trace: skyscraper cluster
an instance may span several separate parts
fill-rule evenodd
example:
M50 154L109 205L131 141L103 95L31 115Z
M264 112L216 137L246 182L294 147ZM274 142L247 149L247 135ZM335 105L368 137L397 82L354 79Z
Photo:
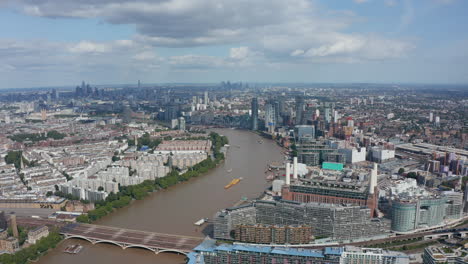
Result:
M91 84L87 84L83 81L81 85L76 87L75 90L75 96L78 97L86 97L94 95L96 95L100 92L95 87L94 89L89 85Z

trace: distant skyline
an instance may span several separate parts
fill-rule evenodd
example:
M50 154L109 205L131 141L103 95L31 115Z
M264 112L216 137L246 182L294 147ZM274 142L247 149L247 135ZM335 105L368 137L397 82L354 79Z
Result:
M401 83L468 84L468 33L465 28L468 23L468 1L456 0L196 0L2 0L0 7L0 88L78 85L83 80L96 85L114 83L172 83L214 83L225 81L305 83L333 82L346 83Z

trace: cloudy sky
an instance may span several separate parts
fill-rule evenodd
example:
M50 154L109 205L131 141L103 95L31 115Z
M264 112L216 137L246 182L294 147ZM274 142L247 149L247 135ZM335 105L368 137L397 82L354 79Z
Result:
M468 1L462 0L0 0L0 88L75 85L84 80L93 84L137 83L138 78L144 83L177 82L218 82L223 80L256 82L381 82L404 83L468 83Z

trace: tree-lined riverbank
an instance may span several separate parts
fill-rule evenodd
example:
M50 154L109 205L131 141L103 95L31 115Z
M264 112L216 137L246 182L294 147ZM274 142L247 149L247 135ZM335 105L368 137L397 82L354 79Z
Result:
M203 174L214 168L224 160L224 155L221 151L221 147L229 143L227 138L216 133L213 132L208 136L212 143L213 158L210 156L206 159L190 168L185 172L181 174L173 168L170 173L164 177L153 180L146 180L140 184L120 187L119 192L115 194L111 192L106 199L95 203L96 208L90 211L86 214L80 215L77 219L78 222L87 223L93 222L120 208L127 206L134 200L139 200L143 199L151 193L158 190L165 189Z

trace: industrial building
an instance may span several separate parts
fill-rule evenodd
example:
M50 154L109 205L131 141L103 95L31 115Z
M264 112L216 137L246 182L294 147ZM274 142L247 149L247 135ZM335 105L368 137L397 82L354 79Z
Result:
M283 185L282 191L282 199L292 201L303 203L315 202L316 203L339 204L347 204L364 206L370 209L370 216L373 217L378 206L377 171L377 166L375 163L368 181L353 181L349 178L336 179L336 177L329 179L325 177L314 177L310 179L303 179L297 180L292 183Z
M353 205L343 205L312 203L301 203L286 201L256 201L239 207L229 208L221 211L216 214L214 218L214 237L220 239L235 240L235 231L238 226L243 225L254 225L258 224L275 226L273 225L291 226L295 225L312 227L312 235L316 237L326 237L336 241L353 240L363 238L367 238L386 234L390 227L388 222L384 220L370 218L370 209L361 206Z
M357 185L353 186L345 183L338 183L332 186L326 186L320 185L320 182L310 181L311 185L299 184L301 185L285 185L282 189L282 199L287 200L305 203L314 202L318 203L339 204L350 204L362 206L365 206L370 209L370 216L374 216L374 212L377 207L377 195L374 193L369 193L367 186L358 187Z

